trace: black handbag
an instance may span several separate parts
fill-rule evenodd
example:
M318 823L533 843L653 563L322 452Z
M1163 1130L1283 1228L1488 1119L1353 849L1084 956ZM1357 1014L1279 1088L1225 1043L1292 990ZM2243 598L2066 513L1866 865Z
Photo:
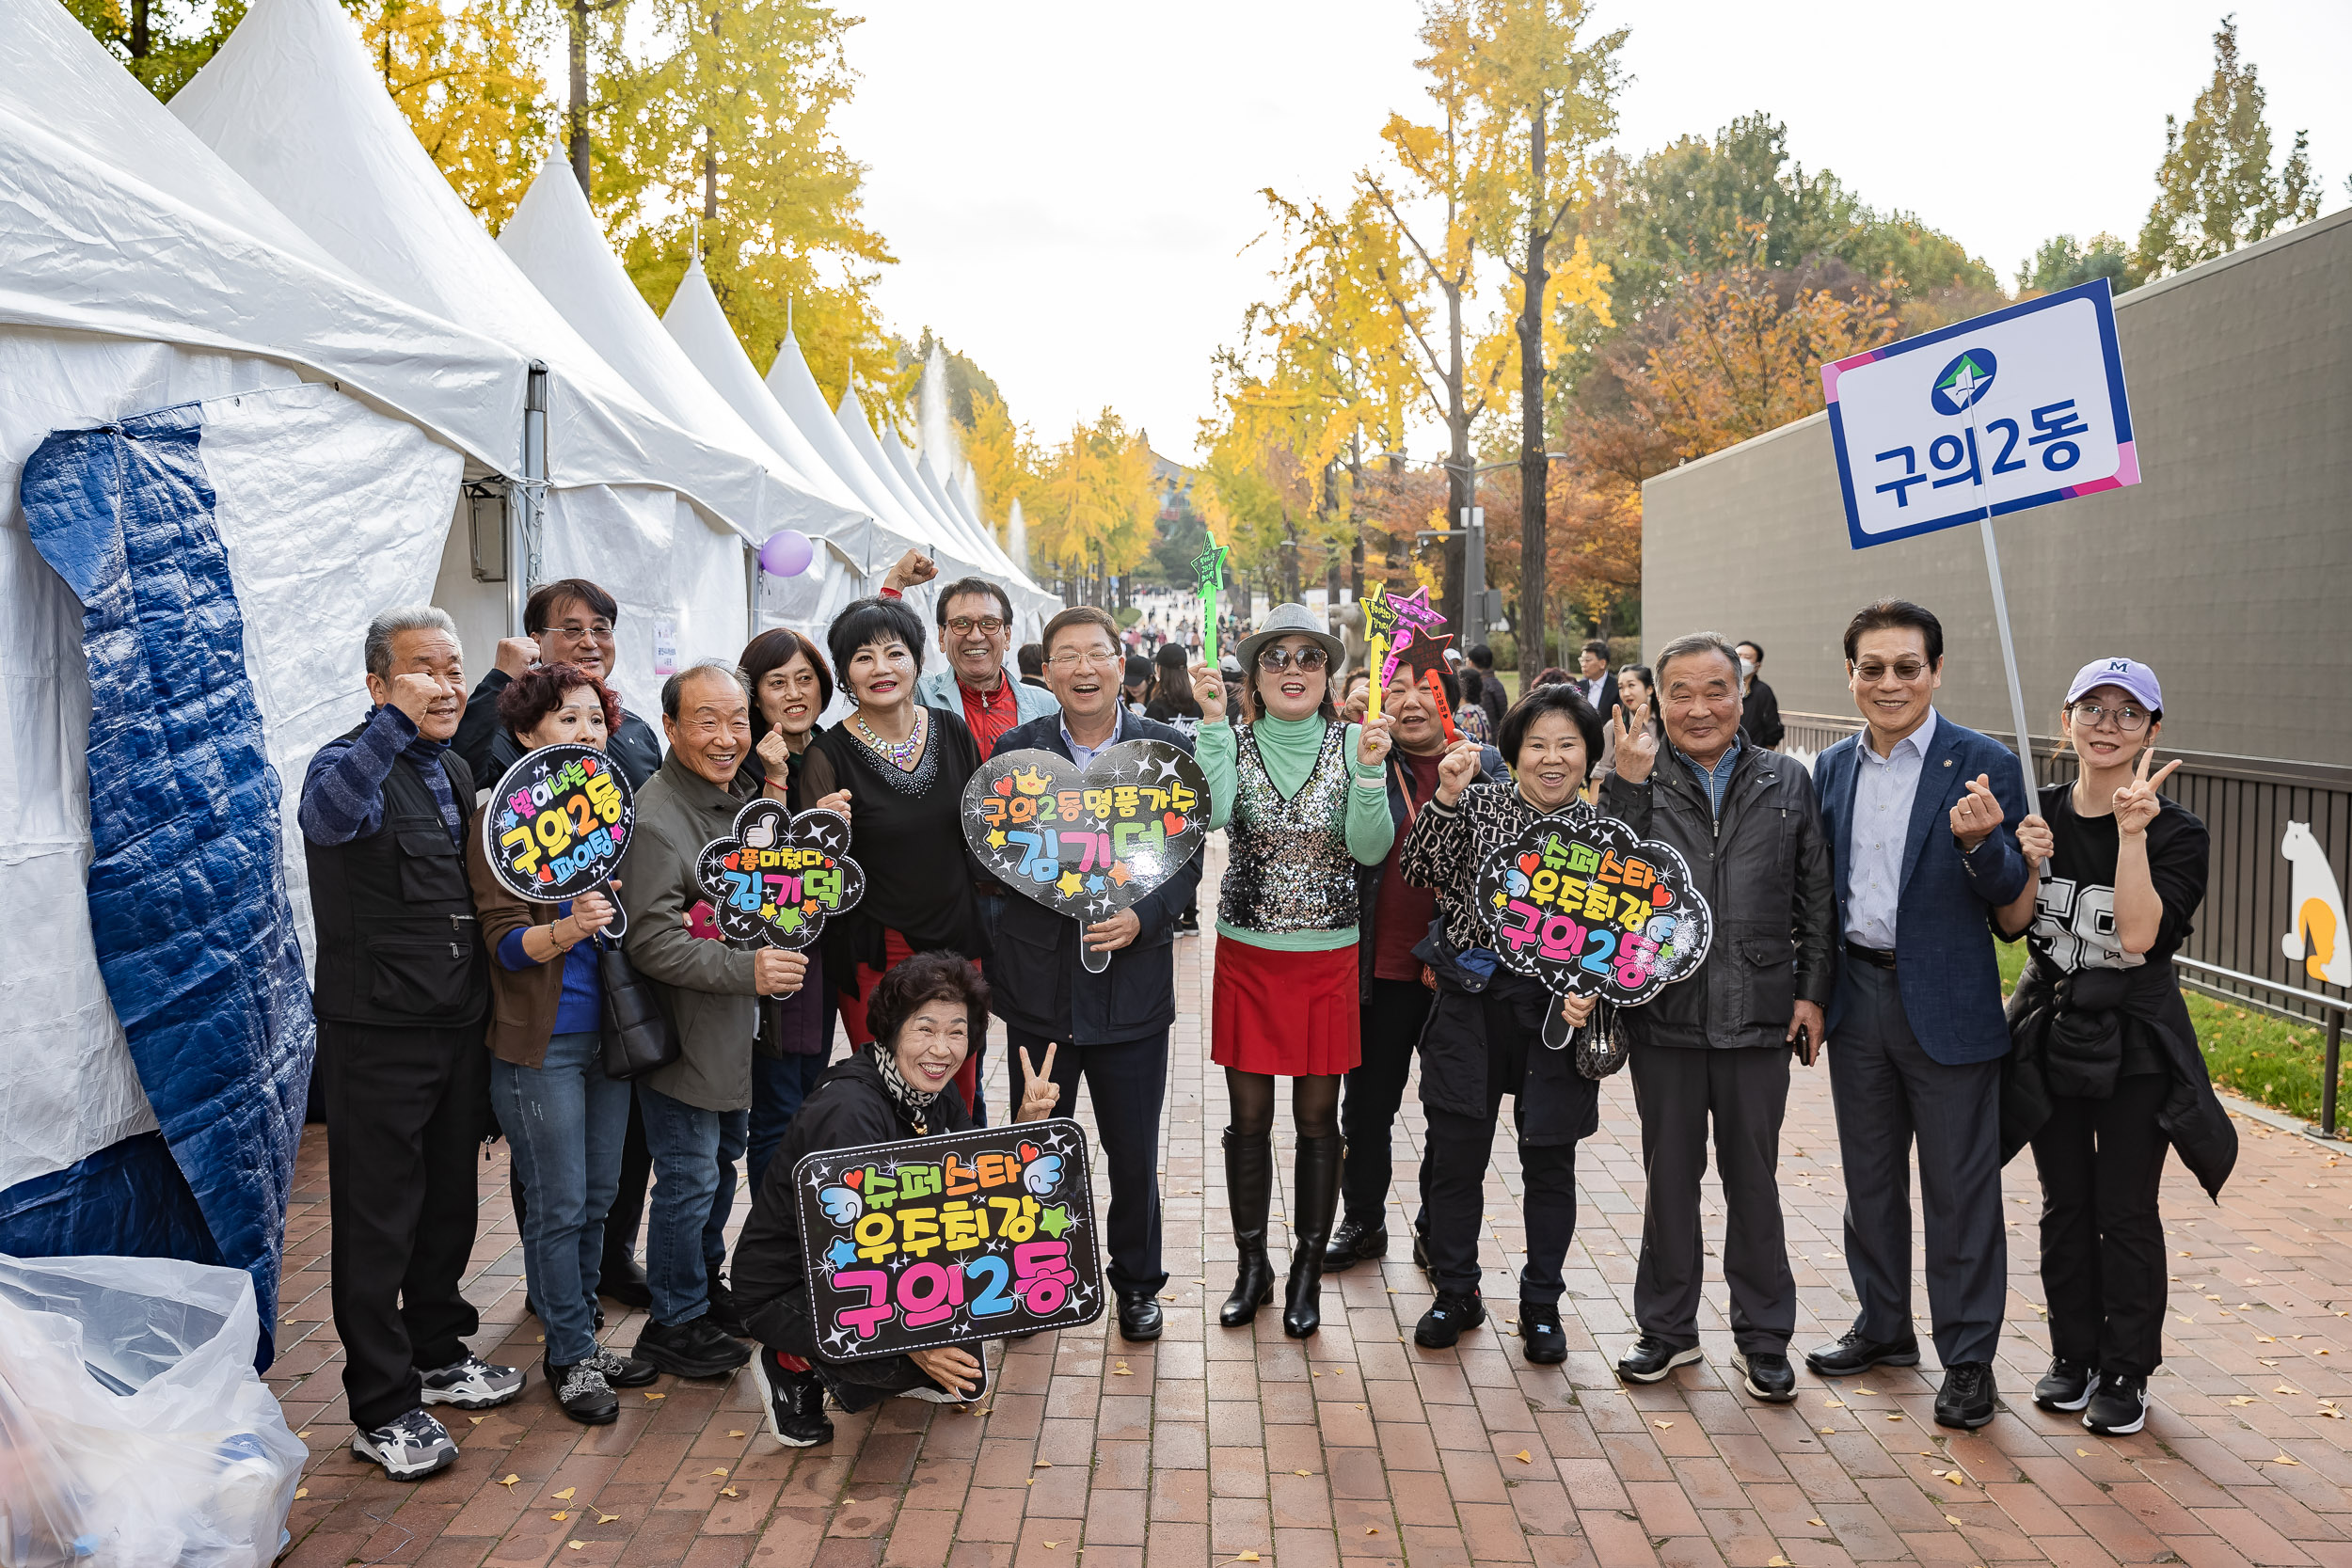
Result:
M599 934L596 939L600 993L602 1058L606 1077L618 1081L633 1080L676 1061L681 1050L678 1034L652 982L640 975L627 958L619 942Z
M1615 1006L1604 1001L1597 1003L1589 1022L1574 1034L1574 1065L1580 1075L1597 1082L1615 1073L1626 1065L1629 1046L1621 1029Z

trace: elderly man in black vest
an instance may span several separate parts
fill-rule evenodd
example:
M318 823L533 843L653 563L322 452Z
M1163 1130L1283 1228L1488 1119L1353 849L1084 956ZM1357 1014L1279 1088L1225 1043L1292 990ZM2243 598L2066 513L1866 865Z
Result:
M1156 1339L1164 1329L1157 1295L1168 1276L1162 1261L1162 1215L1158 1177L1159 1130L1168 1070L1170 1028L1175 1017L1173 937L1177 918L1190 902L1201 871L1197 854L1168 880L1124 911L1087 926L1024 897L1006 897L989 974L994 1012L1008 1024L1008 1061L1050 1059L1063 1114L1073 1114L1078 1082L1087 1084L1109 1175L1108 1268L1121 1337L1134 1341ZM1044 670L1060 711L1030 720L1001 737L994 754L1030 749L1050 751L1083 767L1099 752L1128 740L1161 740L1191 753L1194 743L1180 731L1133 713L1120 699L1123 666L1116 623L1101 609L1075 606L1057 614L1044 626ZM1089 971L1081 961L1080 942L1112 956L1104 971Z
M317 942L314 999L329 1147L333 1314L346 1358L344 1384L358 1453L400 1481L419 1480L453 1463L458 1449L427 1404L480 1410L509 1402L522 1389L522 1373L474 1357L464 1342L481 1324L459 1289L476 1231L476 1149L486 1127L488 975L461 848L476 781L451 747L465 704L457 628L446 612L425 605L385 611L369 626L363 649L371 707L364 722L318 751L306 773L298 815L305 840Z

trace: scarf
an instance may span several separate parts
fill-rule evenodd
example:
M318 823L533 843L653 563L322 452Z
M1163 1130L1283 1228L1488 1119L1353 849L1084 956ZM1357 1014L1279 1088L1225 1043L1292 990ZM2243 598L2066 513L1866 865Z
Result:
M911 1121L917 1136L928 1135L929 1111L938 1097L938 1091L927 1092L917 1090L905 1079L896 1065L893 1053L885 1043L878 1039L869 1045L884 1091Z

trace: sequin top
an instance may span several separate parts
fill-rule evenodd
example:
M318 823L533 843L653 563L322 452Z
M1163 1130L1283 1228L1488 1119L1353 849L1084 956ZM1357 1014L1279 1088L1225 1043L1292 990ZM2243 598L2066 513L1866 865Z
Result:
M1350 773L1345 749L1347 726L1331 723L1308 778L1296 793L1285 799L1269 775L1250 725L1239 725L1236 736L1236 804L1229 829L1230 862L1220 890L1219 921L1267 934L1352 928L1359 919L1355 863L1344 838L1344 817Z

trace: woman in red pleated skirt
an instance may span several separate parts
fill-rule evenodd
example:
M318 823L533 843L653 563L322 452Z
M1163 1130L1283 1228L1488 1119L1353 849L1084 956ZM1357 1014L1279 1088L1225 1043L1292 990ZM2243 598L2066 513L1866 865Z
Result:
M1384 765L1391 739L1386 716L1360 725L1341 723L1330 696L1344 649L1304 605L1281 605L1240 648L1248 721L1228 723L1222 676L1204 665L1192 668L1203 719L1197 753L1211 788L1211 826L1229 832L1229 862L1220 889L1211 1034L1212 1059L1225 1069L1231 1108L1223 1152L1239 1261L1236 1283L1219 1316L1226 1327L1246 1325L1272 1296L1273 1274L1265 1246L1272 1175L1272 1121L1277 1078L1293 1079L1296 1191L1284 1328L1295 1338L1318 1331L1321 1264L1337 1204L1343 1148L1336 1117L1341 1080L1359 1060L1356 868L1384 860L1395 831L1387 802Z

